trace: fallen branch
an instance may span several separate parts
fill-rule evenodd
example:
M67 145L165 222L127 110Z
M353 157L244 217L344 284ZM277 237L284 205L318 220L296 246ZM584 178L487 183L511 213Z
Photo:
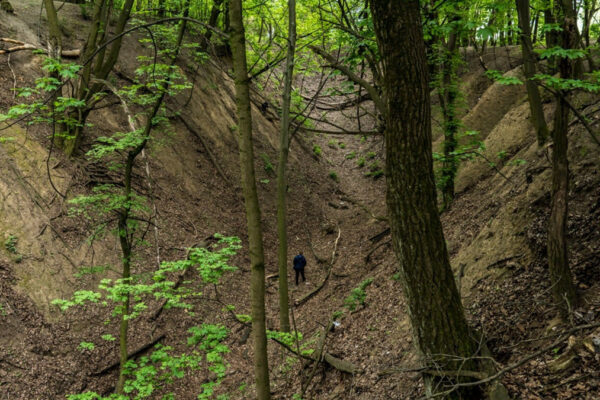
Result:
M375 130L367 131L353 131L343 130L335 131L323 129L319 129L309 128L302 126L301 125L300 129L307 132L312 132L325 134L330 135L357 135L364 136L383 135L383 133L379 131Z
M329 353L325 352L322 357L322 361L326 363L337 370L351 374L361 373L362 371L359 367L348 361L343 360L334 356ZM300 353L286 344L282 342L275 338L270 338L290 352L306 360L317 362L316 357Z
M346 201L362 209L374 219L378 221L388 222L388 218L385 216L378 216L376 215L372 212L363 204L360 201L352 199L352 198L346 195L341 197L341 201Z
M318 293L325 285L329 278L332 270L335 259L337 248L338 242L341 235L341 231L338 226L338 235L335 241L333 250L330 262L328 267L327 272L325 277L319 286L318 286L313 290L301 298L295 301L295 306L297 307L301 305Z
M149 342L139 347L132 351L128 355L128 360L147 350L152 347L167 336L164 332ZM120 365L120 361L118 360L113 362L107 366L96 372L91 375L96 376L102 375L108 372L114 368Z
M316 372L317 368L319 364L322 360L323 352L327 335L333 326L334 319L330 317L328 324L325 328L317 346L318 350L315 357L315 362L311 371L305 383L302 385L301 398L304 398L306 391Z
M44 52L42 53L47 54L47 50L38 47L32 44L26 43L18 40L7 38L0 38L0 42L15 44L16 45L5 49L0 49L0 54L9 54L15 52L27 50L34 50ZM63 50L61 53L62 56L66 58L76 58L80 56L81 50L77 49L72 50Z

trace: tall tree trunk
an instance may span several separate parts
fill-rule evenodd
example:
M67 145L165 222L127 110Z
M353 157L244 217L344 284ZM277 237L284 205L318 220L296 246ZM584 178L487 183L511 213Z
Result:
M247 221L251 267L251 309L254 352L254 365L257 396L259 400L270 400L270 391L265 318L265 271L261 221L256 185L254 166L254 157L252 137L252 121L245 44L245 35L242 14L242 0L230 0L229 5L231 28L232 29L230 39L232 51L235 80L238 121L238 138L240 158L241 180L245 202Z
M53 0L44 0L44 6L46 10L49 31L48 50L48 56L53 59L57 60L59 62L61 61L62 43L62 37L57 14ZM57 145L62 146L62 137L53 135L52 139ZM58 92L53 95L53 99L49 102L54 114L54 104L59 94ZM60 80L60 77L58 71L48 73L50 77ZM53 127L53 132L56 132L56 118L52 120Z
M456 31L454 28L449 34L448 40L446 46L442 46L443 56L441 84L438 92L444 120L444 137L443 148L444 156L442 164L441 179L442 206L444 210L449 208L454 197L455 179L458 167L458 160L454 154L457 146L457 137L460 121L457 116L457 112L458 84L457 80L458 46L458 40Z
M212 27L217 27L218 18L221 12L221 8L222 6L223 0L214 0L209 19L208 25ZM206 29L204 36L207 43L207 48L213 33L212 29Z
M46 10L49 31L48 52L48 56L57 60L61 60L62 42L61 32L59 24L56 10L54 6L53 0L44 0L44 6Z
M141 134L142 142L128 152L125 168L123 185L124 189L125 204L119 212L118 232L122 255L122 278L124 283L131 283L131 263L133 244L133 235L130 231L129 226L132 197L132 184L133 170L137 156L144 150L150 137L155 118L159 112L172 81L168 77L162 90L154 102L153 106L146 118L144 130ZM123 394L125 381L124 366L128 359L128 328L130 304L130 294L127 293L123 302L119 336L120 348L120 364L119 377L116 389L116 394ZM175 49L169 66L174 66L182 45L187 24L187 20L182 20L179 26ZM188 17L190 0L185 0L183 17Z
M531 117L531 121L536 131L538 146L542 146L547 140L549 133L547 125L544 116L544 112L538 87L532 79L536 72L536 67L535 56L531 39L530 27L529 23L530 19L529 10L529 0L516 0L516 4L520 33L523 62L523 68L526 81L525 83L528 95Z
M280 330L284 332L290 332L288 283L287 270L288 247L287 232L287 207L286 203L287 183L286 174L289 146L290 114L290 110L292 82L294 67L294 57L296 42L296 5L295 0L288 0L289 27L287 55L286 59L284 81L284 87L282 99L282 112L280 138L279 158L277 172L277 222L279 241L278 253L279 271L279 304Z
M371 0L371 6L375 31L385 73L383 80L386 126L385 138L386 160L387 202L393 245L400 267L402 280L416 346L423 362L429 367L455 371L459 369L476 370L478 366L472 358L477 352L477 344L464 316L463 309L450 264L436 202L436 194L432 164L430 103L427 67L418 0ZM429 394L447 389L438 378L426 375L426 390ZM482 398L471 387L454 393L455 398ZM455 356L463 358L464 364L456 362Z
M548 227L548 261L554 301L563 317L567 317L576 302L576 292L568 261L567 229L569 175L567 151L568 147L568 128L570 111L566 100L567 92L558 91L556 97L556 106L553 135L551 211ZM561 0L561 25L562 31L560 37L562 47L566 49L573 48L577 41L578 37L576 33L576 19L573 19L574 12L571 7L570 0ZM559 58L559 69L561 78L568 79L573 77L573 65L570 58Z

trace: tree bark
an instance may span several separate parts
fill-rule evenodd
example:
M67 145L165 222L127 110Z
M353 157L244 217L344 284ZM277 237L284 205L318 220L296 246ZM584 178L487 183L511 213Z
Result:
M477 370L476 362L470 358L477 354L477 344L463 314L463 309L450 264L437 208L435 184L432 163L431 132L431 115L427 67L418 0L371 0L371 6L375 30L383 64L386 129L385 136L387 193L387 203L393 246L400 266L401 276L416 346L423 362L431 367L452 370L464 369ZM439 379L429 374L426 378L427 395L447 389ZM449 397L478 398L479 394L467 388L465 392L455 392ZM458 364L453 356L463 358Z
M240 158L241 181L245 202L248 232L251 267L251 305L252 327L254 350L254 366L257 395L258 400L270 400L270 390L268 364L264 298L265 296L265 271L260 212L257 193L254 166L254 160L252 136L252 123L245 43L245 35L242 14L242 0L230 0L229 4L231 31L230 39L231 43L236 92L236 100L238 119L238 138Z
M443 61L441 70L442 78L438 90L444 121L444 136L443 149L444 157L442 162L441 181L442 206L445 211L450 206L455 194L454 190L455 186L454 182L458 167L458 161L455 155L453 154L457 146L457 135L460 122L457 116L456 104L459 92L456 72L458 59L458 38L455 28L449 34L448 40L445 46L442 46L442 57ZM453 16L453 22L457 18Z
M525 83L528 95L531 117L531 121L536 131L538 146L543 146L549 135L548 128L544 116L544 112L538 87L532 79L536 72L536 67L535 56L531 39L530 25L529 0L516 0L516 4L520 33L523 62L523 68L526 81Z
M280 136L279 158L277 172L277 222L279 241L278 253L279 271L279 304L280 330L284 332L290 332L289 311L289 302L287 268L288 251L287 228L287 207L286 203L287 183L286 174L289 146L290 116L290 110L292 83L294 64L294 57L296 42L296 5L295 0L288 0L288 12L289 16L288 29L288 44L284 80L284 87L282 99L282 112Z
M566 99L567 93L559 91L556 96L556 108L554 120L552 161L552 176L551 209L548 227L548 241L547 245L549 269L552 286L553 299L562 317L566 318L575 305L576 299L576 292L568 261L567 228L569 177L567 149L568 151L568 130L570 109ZM563 14L561 21L562 31L560 37L562 47L566 49L572 48L577 42L576 23L569 0L561 0L561 10ZM574 73L573 64L569 58L560 58L558 64L561 78L567 79L572 78Z

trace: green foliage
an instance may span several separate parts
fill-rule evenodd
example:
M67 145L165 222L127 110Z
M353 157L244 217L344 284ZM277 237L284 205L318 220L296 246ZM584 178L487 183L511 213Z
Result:
M366 298L366 288L373 283L373 278L368 278L360 283L358 287L352 290L350 295L344 300L344 304L348 311L352 312L356 310L359 305L364 305Z
M274 171L274 167L270 160L269 156L265 153L261 153L260 156L263 162L263 167L266 173L273 173Z
M366 161L364 157L360 157L357 161L357 165L360 169L361 168L366 164Z
M62 63L59 61L45 56L41 67L49 74L56 74L58 78L51 76L44 76L36 79L34 87L17 88L17 97L22 98L26 98L35 97L36 99L27 104L22 102L11 107L6 114L0 114L0 122L4 121L24 119L29 120L28 124L47 123L57 123L69 128L78 126L78 122L65 111L70 110L77 111L85 106L85 102L71 97L56 96L51 103L46 100L50 95L54 95L56 90L67 80L75 78L82 66L71 63ZM65 136L65 132L56 132L57 136Z
M81 306L91 303L99 303L106 307L110 303L114 304L113 311L113 316L123 314L122 303L129 296L132 305L130 313L124 317L132 320L147 308L145 298L166 299L164 309L177 308L191 309L191 305L186 302L187 297L199 296L200 293L187 289L184 285L175 289L175 282L167 278L175 273L182 272L194 266L205 284L218 284L222 276L227 272L234 271L235 267L229 265L229 261L240 247L240 240L236 237L226 237L215 233L215 236L219 241L211 246L211 250L203 248L190 248L188 259L161 263L160 268L152 274L151 282L144 282L141 277L125 279L102 279L98 287L99 291L81 290L74 293L71 299L56 299L51 302L63 311L75 306Z
M346 148L346 144L342 142L339 142L339 146L341 149L345 149Z
M502 72L495 70L487 70L485 73L488 78L503 85L522 85L523 81L515 77L505 76Z
M9 234L8 238L5 240L4 245L5 249L10 253L15 254L17 254L17 251L16 246L18 242L18 238L14 235L13 234Z
M376 179L384 175L384 173L380 166L378 161L375 161L368 166L369 170L364 175L368 177L373 177L371 178Z
M547 49L542 49L536 50L538 53L541 59L545 59L555 57L561 58L576 59L585 57L588 53L584 50L578 49L566 49L557 46Z
M589 76L594 80L566 79L544 74L537 74L532 78L541 82L552 89L559 90L572 90L579 89L594 93L598 93L600 90L600 76L596 73Z
M320 146L316 145L314 145L313 148L313 154L318 157L322 155L322 150Z
M90 350L90 351L95 349L95 344L91 342L87 342L83 341L79 343L79 349L84 350Z
M354 159L356 157L356 153L357 152L353 151L349 153L344 157L349 160L351 159Z
M338 174L334 171L330 171L328 175L330 179L334 180L335 182L339 182L339 179Z
M336 140L332 139L328 141L328 147L336 149L338 145L338 142Z
M298 331L288 332L284 332L267 330L267 339L273 339L284 344L286 346L292 348L295 346L297 336L298 341L302 341L303 337L302 333Z
M81 267L78 268L78 272L74 274L75 277L80 278L87 275L90 275L103 273L110 269L110 265L97 265L99 266Z
M454 151L449 152L447 156L442 153L433 152L433 156L434 162L443 166L446 160L453 160L453 162L448 164L456 166L461 162L471 160L478 156L480 156L485 147L484 143L478 139L479 132L475 131L466 131L457 135L457 140L464 138L469 138L469 141L456 147ZM442 173L441 169L436 170L437 187L442 188L446 183L444 180L447 175Z
M376 157L376 153L371 151L366 154L366 158L369 159L374 159Z
M240 322L246 324L247 324L252 322L252 318L250 315L246 314L235 314L236 319Z

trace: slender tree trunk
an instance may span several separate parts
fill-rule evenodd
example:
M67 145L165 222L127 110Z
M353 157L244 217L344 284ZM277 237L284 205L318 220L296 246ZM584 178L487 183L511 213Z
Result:
M133 170L137 156L143 151L147 144L154 124L153 120L160 111L162 104L171 84L170 78L167 79L163 89L154 102L152 109L147 115L144 130L141 134L142 142L128 152L124 174L124 185L125 206L119 211L118 232L122 255L122 276L123 282L129 284L131 280L131 263L133 243L133 235L129 229L129 225L132 197L132 182ZM116 389L116 394L123 394L125 381L124 366L128 359L128 316L130 308L130 296L128 292L123 302L119 336L120 338L120 364L119 377ZM182 45L187 24L187 20L182 20L179 27L175 50L170 63L170 67L174 66ZM183 16L187 18L189 11L189 0L186 0L184 4L184 12Z
M64 151L67 156L72 156L78 149L82 139L85 123L91 109L89 104L82 110L72 112L72 117L77 120L77 125L71 128L69 133L70 137L65 142L64 147ZM103 9L104 5L107 0L97 0L95 4L94 15L88 36L88 39L84 47L83 60L87 62L86 53L88 58L95 51L102 22ZM94 76L100 80L105 80L112 70L117 61L122 44L123 37L121 37L112 43L109 50L103 59L104 63L100 66L96 66ZM101 83L90 85L92 66L91 62L84 69L79 85L79 99L84 100L89 103L95 94L99 92L103 86ZM118 19L115 30L115 36L123 32L129 19L134 2L134 0L125 0L124 4Z
M44 6L46 10L49 31L48 50L48 56L60 62L61 61L62 43L62 36L59 24L57 13L52 0L44 0ZM53 140L55 144L62 146L62 137L59 135L53 135ZM59 95L57 92L50 102L50 106L52 109L54 115L54 103ZM59 71L55 71L48 74L51 77L60 80ZM56 132L56 118L52 120L53 127L53 132Z
M121 312L121 316L119 334L119 345L120 361L119 376L116 391L117 394L123 394L125 381L124 366L128 359L128 328L130 304L130 297L128 292L122 305ZM122 254L122 282L125 284L131 284L131 246L127 228L129 216L129 208L120 213L118 225L119 238ZM129 183L131 179L131 175L129 175ZM128 197L131 194L129 189Z
M288 244L287 235L287 207L286 203L287 183L286 174L289 146L290 114L290 110L292 82L294 67L294 57L296 42L296 5L295 0L288 0L289 27L287 55L286 59L284 81L284 89L282 99L282 112L280 138L279 158L277 172L277 222L279 241L278 253L279 271L279 304L280 330L284 332L290 332L289 311L288 279L287 274L287 261L288 255L287 248Z
M568 146L568 127L570 110L566 101L567 93L559 91L556 96L556 106L553 135L552 172L551 210L548 228L548 261L554 301L563 317L567 317L569 312L573 309L576 301L576 292L569 265L567 239L566 241L567 228L569 177L567 150ZM578 38L575 25L576 20L572 18L574 13L568 0L561 0L562 17L561 22L562 31L560 37L562 47L566 49L573 48ZM573 77L573 65L570 59L562 57L559 61L559 69L561 78L568 79Z
M54 6L53 0L44 0L44 6L46 10L49 31L48 52L48 57L56 59L61 60L62 42L61 32L59 24L56 10Z
M270 400L270 391L265 318L265 271L260 210L258 200L255 177L252 135L252 123L245 43L245 35L242 14L242 0L229 0L231 27L232 31L230 37L233 59L236 93L236 101L238 117L238 138L240 157L241 180L245 202L248 231L251 266L251 308L254 354L254 365L257 396L259 400Z
M477 344L463 314L463 309L450 264L437 207L432 161L430 103L427 67L418 0L371 0L374 25L383 65L386 129L385 133L387 201L393 246L401 269L401 276L416 345L422 360L427 366L444 370L456 370L460 367L466 370L477 370L476 362L469 358L477 354ZM432 376L426 376L426 392L430 394L447 389L441 381ZM481 398L472 388L453 393L454 398ZM455 362L454 356L465 357L464 364Z
M531 117L531 121L536 131L538 146L542 146L546 141L549 134L547 125L544 116L544 112L538 87L532 79L536 72L536 63L531 40L529 20L530 20L529 9L529 0L516 0L516 6L518 15L523 61L523 67L526 83L525 81L529 101Z
M223 0L214 0L212 5L211 12L208 23L209 26L216 27L217 25L219 14L220 16ZM212 29L206 29L204 36L207 43L209 43L213 33Z
M539 26L540 10L536 11L534 20L533 25L532 44L533 45L537 42L538 36L538 28Z
M449 35L448 41L445 47L442 46L444 52L443 56L441 84L438 92L440 99L444 121L444 137L443 148L444 156L442 164L441 179L442 207L444 210L449 208L454 197L455 179L458 167L458 161L454 153L457 146L457 135L460 123L457 114L458 83L457 82L458 42L456 31L454 29Z

